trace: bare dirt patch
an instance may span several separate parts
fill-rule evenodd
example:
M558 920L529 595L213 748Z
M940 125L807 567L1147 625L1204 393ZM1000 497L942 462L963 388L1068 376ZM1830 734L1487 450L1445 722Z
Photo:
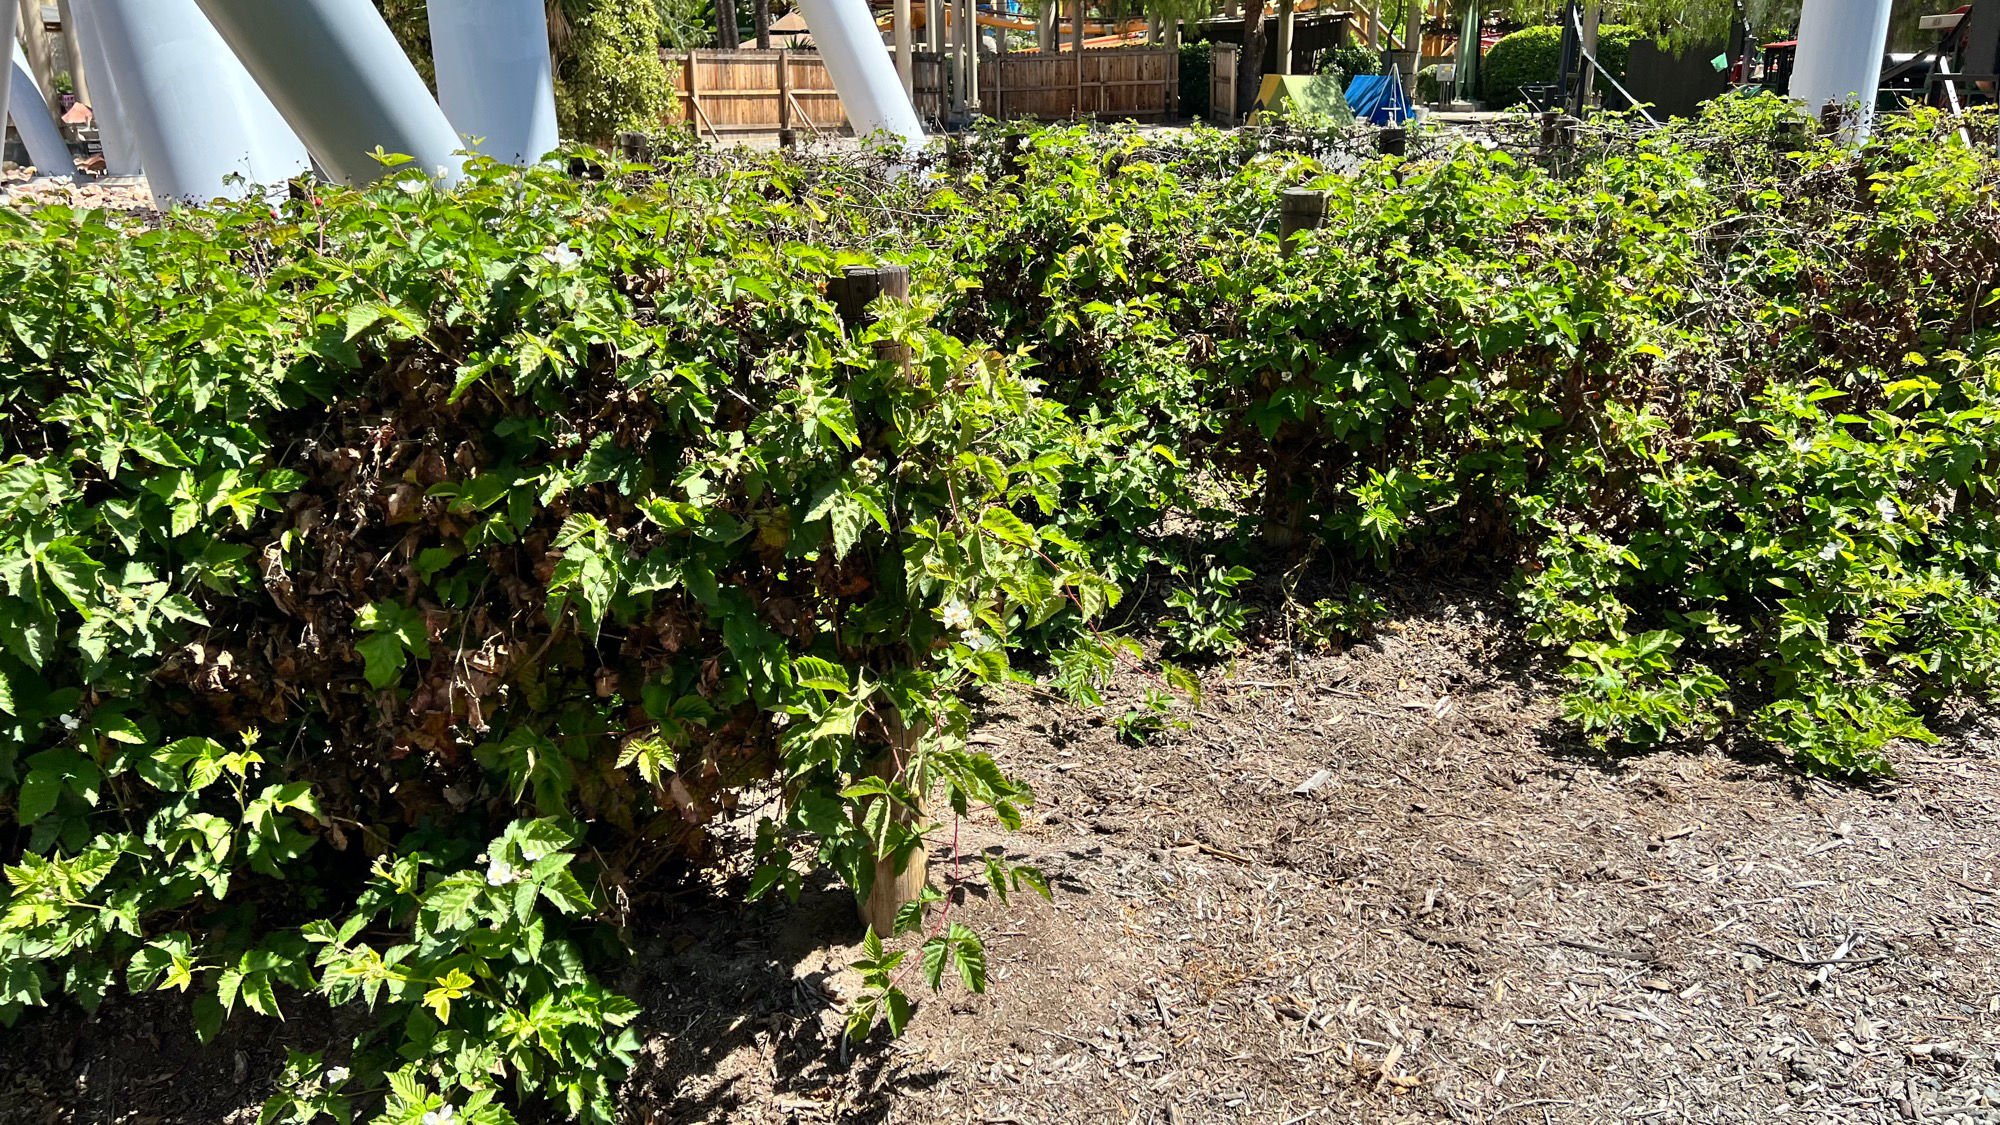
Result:
M1553 698L1473 607L1406 615L1348 653L1300 656L1271 648L1211 673L1201 710L1145 747L1119 741L1111 719L1020 693L993 705L977 737L1041 795L1024 832L1010 836L967 824L957 848L969 860L991 847L1046 869L1055 902L970 898L961 910L987 937L993 989L927 1000L907 1037L842 1050L838 1029L858 933L850 897L828 887L791 904L750 906L696 892L642 908L631 935L639 954L620 987L644 1002L652 1042L623 1099L631 1122L1556 1122L1659 1121L2000 1122L2000 755L1984 733L1901 754L1902 781L1874 792L1807 780L1787 767L1707 751L1606 759L1557 737ZM231 1042L191 1049L182 1014L150 1001L31 1018L0 1046L0 1120L186 1123L249 1118L291 1040L325 1028L244 1021ZM948 834L931 859L940 873L954 862ZM1137 675L1117 686L1132 700L1147 686Z

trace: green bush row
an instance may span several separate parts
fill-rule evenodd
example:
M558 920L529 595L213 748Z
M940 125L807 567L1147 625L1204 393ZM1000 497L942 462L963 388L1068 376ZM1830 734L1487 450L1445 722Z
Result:
M470 1120L611 1116L640 1012L594 979L616 956L621 904L675 867L722 865L750 895L795 887L817 865L861 889L954 817L984 813L1012 826L1030 795L967 745L966 692L1035 672L1085 702L1129 644L1097 631L1122 586L1164 587L1169 645L1188 654L1229 651L1247 623L1240 584L1309 550L1354 580L1484 570L1511 585L1526 634L1564 656L1576 729L1608 745L1721 738L1843 776L1887 772L1892 748L1990 691L2000 662L1990 305L2000 252L1996 165L1925 114L1890 121L1858 152L1795 130L1785 102L1732 98L1700 120L1559 154L1419 135L1414 158L1356 158L1357 136L1063 129L973 139L965 172L895 175L852 160L664 151L656 168L590 182L488 169L449 195L410 175L283 205L184 210L153 226L60 208L0 215L0 349L0 579L0 813L13 825L0 930L0 1016L125 989L187 990L203 1037L243 1011L272 1015L301 991L376 1013L360 1037L294 1056L267 1120L421 1119L448 1104ZM950 881L867 945L853 1028L907 1021L906 972L985 986L978 935L949 919ZM884 260L911 268L914 299L841 320L827 287L846 265ZM1280 255L1276 200L1299 184L1328 192L1328 224ZM707 826L753 801L769 801L751 852ZM1000 895L1042 887L1038 872L995 861L977 871ZM1142 737L1175 707L1162 692L1119 727Z

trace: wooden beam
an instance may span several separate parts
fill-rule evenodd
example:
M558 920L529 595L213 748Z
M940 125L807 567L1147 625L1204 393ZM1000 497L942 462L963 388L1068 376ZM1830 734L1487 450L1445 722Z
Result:
M913 97L914 89L914 73L911 0L894 0L893 13L893 37L897 71L906 98Z
M1085 9L1083 0L1072 0L1073 17L1072 38L1072 48L1075 54L1074 65L1074 116L1080 119L1083 114L1083 62L1085 30L1084 25Z

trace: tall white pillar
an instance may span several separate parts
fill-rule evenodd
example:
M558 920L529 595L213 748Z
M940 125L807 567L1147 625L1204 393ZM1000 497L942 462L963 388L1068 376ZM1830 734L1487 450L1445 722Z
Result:
M76 170L73 158L35 79L24 50L17 40L12 43L12 62L10 78L9 113L39 176L73 176Z
M12 43L16 41L16 31L18 20L18 12L15 6L0 0L0 43ZM11 81L0 82L0 141L4 141L4 124L9 118Z
M925 135L910 98L905 95L897 71L865 0L800 0L799 6L856 134L863 136L883 130L897 137L908 152L923 146Z
M545 0L428 0L429 26L440 106L466 147L504 163L523 167L554 151L559 144Z
M411 157L420 172L454 183L463 169L458 136L371 0L197 0L200 8L320 164L334 178L359 185L396 172L374 159L374 150Z
M137 175L142 166L130 127L119 99L116 77L105 53L97 8L99 0L71 0L71 13L77 24L78 39L84 58L82 64L89 76L90 106L94 117L107 174L117 176Z
M1791 96L1804 102L1808 111L1816 115L1829 103L1843 105L1858 99L1862 112L1844 134L1851 142L1865 139L1872 127L1875 101L1887 39L1892 0L1804 0L1798 27L1798 46L1790 87Z
M276 185L310 170L308 153L192 0L91 0L108 72L115 74L122 109L156 204L250 195L256 185ZM240 175L248 184L225 182Z

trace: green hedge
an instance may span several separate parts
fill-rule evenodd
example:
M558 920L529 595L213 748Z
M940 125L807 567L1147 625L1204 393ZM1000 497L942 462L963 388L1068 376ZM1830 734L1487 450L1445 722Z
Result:
M1639 139L1590 134L1554 168L1469 142L1403 158L1352 158L1366 134L1058 129L965 145L968 173L898 176L839 158L668 153L658 169L593 184L487 168L449 195L414 176L289 202L180 211L155 225L63 208L0 212L0 582L0 861L0 1019L142 989L189 991L198 1035L317 996L343 1009L286 1069L269 1120L382 1109L384 1121L611 1119L639 1010L597 982L618 960L622 900L659 889L661 865L722 869L751 895L798 888L812 867L864 888L960 815L1017 826L1029 794L968 746L967 692L1015 681L1024 655L1045 683L1087 703L1112 667L1147 650L1096 625L1124 585L1162 590L1163 648L1224 655L1240 641L1249 566L1411 582L1485 571L1509 591L1521 638L1562 652L1568 729L1607 747L1726 743L1848 778L1889 773L1897 747L2000 688L2000 354L1983 309L2000 274L1999 165L1930 111L1887 118L1858 150L1801 130L1784 100L1734 97ZM970 892L953 879L865 945L851 1030L910 1019L901 966L985 987L982 947L942 906ZM908 262L914 301L843 326L827 288L848 264ZM1303 184L1328 191L1328 226L1282 257L1272 221L1282 191ZM1117 729L1141 739L1185 711L1189 676L1171 668ZM1040 874L995 858L969 868L995 895L1042 888ZM707 827L755 798L766 809L735 855Z
M1482 97L1491 109L1504 109L1520 103L1520 87L1555 81L1560 63L1562 32L1561 27L1541 26L1524 29L1501 38L1488 49L1481 62ZM1626 71L1631 43L1644 36L1638 28L1621 25L1602 25L1599 29L1598 58L1612 75L1622 79Z
M1182 115L1195 120L1206 119L1210 109L1213 45L1206 41L1182 42L1179 51L1179 102Z
M0 271L13 295L4 342L0 645L0 778L12 843L0 945L0 1020L66 995L92 1009L112 987L191 989L203 1039L240 1010L274 1016L291 989L374 1008L373 1028L325 1058L304 1059L274 1112L293 1113L331 1091L334 1057L357 1092L393 1076L392 1121L501 1095L601 1122L636 1042L623 1028L637 1011L589 976L609 945L607 888L712 852L705 826L752 789L787 795L764 820L754 889L797 888L796 849L867 891L878 855L900 864L924 842L898 806L1017 817L1026 793L964 744L963 687L1006 678L1015 633L1116 597L1064 541L1043 540L1052 471L1036 455L1073 444L1061 414L1029 394L1012 357L939 333L922 305L843 331L823 291L848 257L799 243L737 240L735 222L661 188L634 196L540 172L488 171L450 195L413 176L359 194L328 187L275 215L259 203L170 216L156 230L100 213L0 211ZM982 988L977 939L961 926L929 935L938 962ZM909 1005L881 973L856 1018L901 1024ZM1001 891L1041 885L1032 869L986 865ZM908 368L874 346L891 338L909 351Z

